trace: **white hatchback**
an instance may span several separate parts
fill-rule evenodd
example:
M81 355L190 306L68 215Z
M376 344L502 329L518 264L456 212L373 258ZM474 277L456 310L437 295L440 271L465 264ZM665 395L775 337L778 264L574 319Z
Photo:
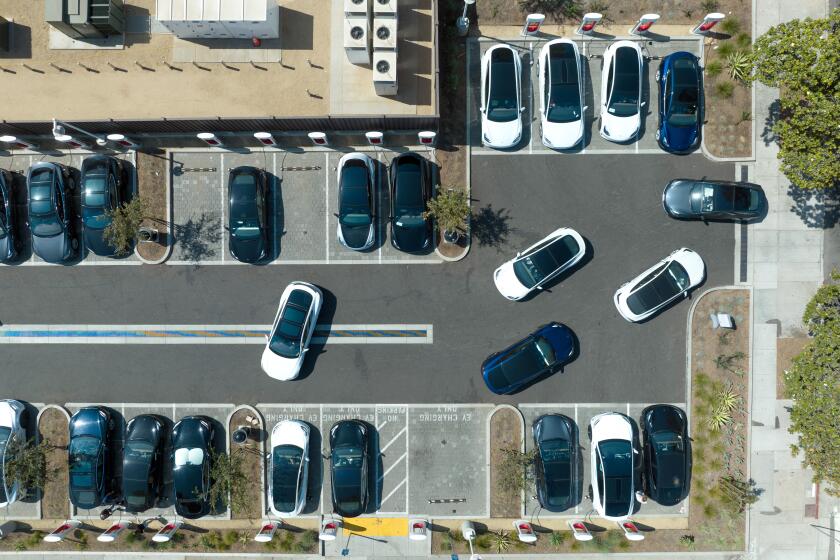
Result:
M642 83L644 59L639 44L633 41L622 40L613 43L604 51L601 84L601 99L599 132L602 137L613 142L628 142L638 135L641 123L641 111L645 104L642 100Z
M493 148L511 148L520 142L523 128L521 114L525 110L522 105L521 82L522 67L519 53L511 46L501 44L490 47L484 54L481 63L481 124L483 145Z
M614 303L622 317L631 322L640 322L650 317L680 297L685 297L690 291L701 283L705 277L705 265L701 257L695 252L686 248L680 248L619 288L614 295Z
M323 297L320 289L309 283L296 281L289 284L283 292L271 332L266 338L266 345L262 354L261 365L263 371L271 377L282 381L291 380L298 376L316 326L317 319L321 308Z
M498 290L505 298L515 301L520 300L535 290L541 290L542 286L579 262L586 253L585 242L581 235L571 228L559 228L540 241L517 254L515 258L504 263L494 271L494 281Z
M273 427L270 438L271 453L269 459L268 503L271 512L282 519L299 515L307 501L310 429L306 423L295 420L283 420Z
M542 143L548 147L558 149L570 149L579 144L584 138L584 118L587 108L583 104L584 97L582 68L579 51L576 43L570 39L560 38L548 42L542 47L539 57L539 90Z
M26 436L22 421L22 415L25 410L24 404L14 399L0 400L0 486L0 507L5 507L15 502L20 491L20 483L16 480L7 480L5 476L5 468L2 468L9 459L9 455L26 443Z
M591 444L591 491L593 506L598 515L607 520L620 522L631 515L635 508L635 492L636 468L639 463L640 454L635 444L632 424L628 417L619 413L609 412L597 415L590 420L588 433Z

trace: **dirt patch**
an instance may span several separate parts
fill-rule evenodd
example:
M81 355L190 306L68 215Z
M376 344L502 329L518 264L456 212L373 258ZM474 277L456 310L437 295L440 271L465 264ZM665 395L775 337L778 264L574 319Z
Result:
M262 515L261 508L263 493L263 486L265 462L262 455L263 450L260 442L265 435L260 417L249 410L244 408L235 412L231 418L228 428L228 433L231 437L230 445L231 453L240 453L243 459L243 469L248 480L254 482L248 486L250 510L242 511L231 510L231 519L255 519ZM249 427L254 435L243 444L235 443L232 438L233 432L242 426ZM256 420L256 424L252 423Z
M44 488L41 503L41 515L43 519L66 519L69 514L69 500L68 495L69 479L67 450L69 443L69 428L66 416L58 410L52 408L45 411L41 417L39 424L39 436L41 440L49 442L53 447L47 455L47 468L50 475Z
M156 228L159 232L159 242L140 242L137 246L137 252L147 260L156 261L162 258L166 252L166 247L171 241L170 225L166 202L167 175L169 171L169 161L163 153L151 153L137 152L137 167L138 195L146 200L148 204L148 218L143 221L142 226Z
M794 357L801 353L802 349L812 340L806 337L799 337L797 338L781 338L777 339L777 360L776 395L778 399L784 399L784 384L783 377L786 370L790 369Z
M521 488L503 487L498 480L498 468L504 457L502 449L522 450L521 424L522 420L518 412L504 407L493 414L490 421L490 440L493 444L490 454L490 487L491 491L490 504L490 517L515 518L521 514L522 504Z

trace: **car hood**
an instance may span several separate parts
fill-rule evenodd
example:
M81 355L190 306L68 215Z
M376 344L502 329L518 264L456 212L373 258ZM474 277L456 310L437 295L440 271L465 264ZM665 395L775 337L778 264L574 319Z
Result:
M265 245L262 236L251 239L240 239L231 235L229 241L230 251L235 258L241 262L252 263L261 260L265 255Z
M697 126L672 126L666 123L663 127L662 136L659 140L672 150L682 151L691 149L695 144L697 140Z
M601 130L603 135L612 141L621 142L628 141L634 137L638 132L640 127L640 114L633 115L628 117L617 117L605 111L602 114L602 123Z
M430 242L425 225L417 226L400 226L395 223L399 220L395 220L392 226L392 239L399 249L406 252L418 252L428 247Z
M666 187L664 195L664 204L671 214L683 216L696 215L691 203L694 183L682 181L673 181Z
M15 423L15 412L10 405L4 402L0 403L0 427L6 427L10 428L14 427Z
M367 248L372 242L373 224L362 226L347 226L339 222L339 234L343 243L349 248L356 250L362 250Z
M598 420L593 423L592 438L592 443L614 439L632 441L632 426L628 420L623 416L618 414L608 413L597 416L593 420Z
M483 118L482 135L483 141L487 146L495 148L509 148L514 146L520 141L522 133L522 122L519 116L513 120L506 122L500 122L492 121L485 117Z
M303 425L298 421L283 421L275 426L271 433L271 448L283 445L293 445L302 449L306 449L309 438L309 431L305 424Z
M101 256L113 256L116 251L115 247L105 241L104 230L89 228L85 228L84 233L84 239L86 247L95 254Z
M575 347L575 343L571 331L567 327L556 324L542 330L538 333L549 340L555 352L558 363L562 363L574 353Z
M517 300L526 296L531 291L521 284L514 271L513 265L513 261L508 261L498 267L494 273L494 282L499 292L505 297L512 300Z
M561 439L569 441L573 441L572 433L570 432L568 423L561 417L557 415L553 415L549 414L540 418L539 422L534 426L534 438L540 441L544 440Z
M261 366L264 372L270 377L284 381L294 379L299 372L302 359L305 354L303 353L297 358L286 358L273 353L270 348L266 347L261 358Z
M44 237L32 236L32 248L34 252L46 262L55 263L61 263L69 257L70 249L70 243L69 236L61 233L52 237Z
M564 123L556 123L550 122L546 119L543 119L542 126L542 131L543 143L550 147L558 149L567 149L575 147L583 138L584 131L583 120Z

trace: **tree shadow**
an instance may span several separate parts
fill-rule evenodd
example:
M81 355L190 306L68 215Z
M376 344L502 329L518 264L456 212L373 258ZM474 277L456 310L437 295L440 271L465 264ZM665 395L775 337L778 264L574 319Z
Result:
M222 233L220 216L212 214L202 213L198 218L192 217L184 224L172 224L175 234L176 241L179 246L183 259L197 263L203 260L217 255L216 245L220 242Z
M775 132L774 127L781 117L781 109L780 100L776 99L768 106L768 114L765 119L764 128L761 132L761 137L766 147L774 143L778 144L779 140L779 135Z
M831 229L840 221L840 185L830 189L820 190L802 188L792 184L788 188L788 195L793 203L790 211L796 214L808 228Z
M478 240L480 246L490 246L498 249L507 242L508 237L514 230L509 224L510 216L509 211L505 208L494 210L491 203L472 213L471 218L470 227L471 233L474 239Z

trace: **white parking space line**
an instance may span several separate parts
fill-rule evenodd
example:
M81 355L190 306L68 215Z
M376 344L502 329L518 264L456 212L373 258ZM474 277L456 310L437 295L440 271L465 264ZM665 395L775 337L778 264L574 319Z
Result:
M388 424L388 422L386 421L381 424L382 425L377 425L376 428L377 431L381 431L384 426ZM378 409L375 413L377 418L376 422L378 423Z
M528 91L529 95L528 112L529 142L529 154L533 153L533 142L534 138L533 129L533 121L535 97L534 93L532 75L533 73L534 61L533 42L528 42L529 55L528 78Z
M406 438L406 447L407 451L410 444L409 423L409 410L406 406L405 422ZM406 483L409 479L409 471L410 461L406 460L405 467L405 477ZM406 491L405 502L405 511L409 513L409 498L410 492Z
M398 439L399 439L401 435L407 431L407 427L404 427L401 431L396 434L385 446L386 447L381 448L380 452L383 453Z
M319 404L319 423L318 428L321 435L321 447L320 452L322 457L324 457L324 448L326 437L324 437L323 420L323 404ZM325 490L323 480L320 489L320 497L319 508L320 512L324 512L324 496ZM327 459L327 465L322 465L322 476L326 475L325 474L323 469L329 468L329 464Z
M396 460L387 470L380 475L379 480L382 480L404 459L407 457L407 451L398 458ZM383 448L380 452L384 452Z
M223 263L226 259L227 253L225 249L226 241L225 229L226 221L226 206L225 195L226 193L224 167L224 152L220 156L219 174L221 205L221 226L222 230L221 239L221 259Z
M382 264L382 249L385 239L385 233L382 220L382 202L381 198L383 185L382 187L382 156L381 151L376 153L376 160L378 164L376 168L375 180L374 184L376 188L374 195L375 197L375 210L377 227L376 230L378 249L377 248L378 258L378 263Z
M379 503L384 503L399 490L402 486L406 484L408 478L404 478L392 489L390 493L383 498ZM402 513L400 512L386 512L389 513Z
M278 259L268 263L269 266L286 265L375 265L380 264L389 265L393 264L402 265L429 264L442 264L442 260L400 259L383 258L381 262L369 259L349 259L333 260L328 259L288 259L284 260ZM168 260L163 264L177 266L216 266L220 265L231 266L254 266L249 264L233 260L226 261L190 260ZM134 261L125 263L86 263L90 266L104 264L143 264ZM48 263L31 263L30 266L37 265L61 266Z
M329 179L331 172L329 165L329 153L325 153L325 167L324 165L325 173L325 264L330 264L330 236L329 225L330 221L329 216L330 216L329 201Z

